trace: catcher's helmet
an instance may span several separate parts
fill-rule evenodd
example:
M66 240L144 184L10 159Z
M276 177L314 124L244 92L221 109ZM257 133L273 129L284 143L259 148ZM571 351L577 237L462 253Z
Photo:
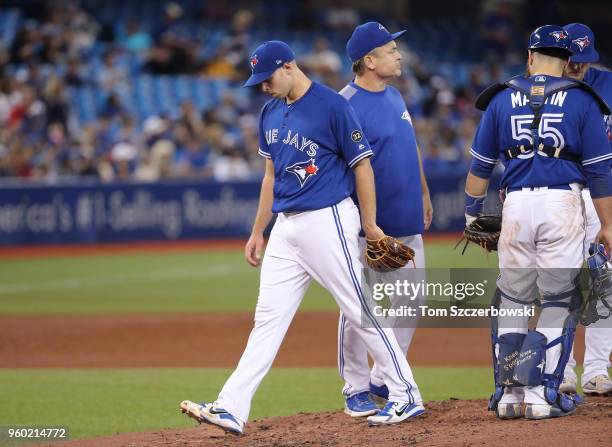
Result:
M569 55L572 54L571 41L568 32L561 27L556 25L545 25L538 28L530 35L528 48L531 49L556 48L567 51Z

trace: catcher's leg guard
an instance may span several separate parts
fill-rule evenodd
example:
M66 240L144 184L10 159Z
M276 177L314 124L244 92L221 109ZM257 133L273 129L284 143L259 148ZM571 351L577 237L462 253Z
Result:
M580 322L586 326L596 322L600 319L606 319L612 316L612 265L609 257L605 252L603 244L593 244L590 245L589 252L590 256L586 260L591 282L590 292L588 298L584 301L581 312Z
M549 308L567 308L569 312L563 323L561 335L553 340L547 340L546 336L538 331L529 331L523 342L519 356L519 361L515 369L515 380L527 386L544 386L544 397L550 405L558 405L564 412L570 412L574 410L579 400L568 394L559 393L559 386L563 378L564 371L572 348L581 300L581 294L577 288L572 291L557 295L542 296L542 307L543 313ZM552 373L545 373L546 360L546 351L559 343L561 346L560 356Z
M491 318L491 330L492 352L495 390L490 399L488 406L489 411L495 411L504 394L505 387L521 386L522 385L514 380L514 369L517 363L519 353L526 335L525 333L512 332L498 335L499 329L499 325L498 318L495 316ZM496 309L500 308L502 297L501 291L496 289L491 305Z

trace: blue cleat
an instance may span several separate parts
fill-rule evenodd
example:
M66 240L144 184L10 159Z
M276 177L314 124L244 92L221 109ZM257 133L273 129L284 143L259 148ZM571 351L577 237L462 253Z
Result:
M360 417L369 416L375 414L379 411L375 403L370 399L368 390L363 392L358 393L346 398L345 403L345 407L344 412L352 417Z
M369 385L370 389L370 394L373 401L379 405L383 406L388 402L389 392L388 387L384 384L379 386L373 384L371 381Z

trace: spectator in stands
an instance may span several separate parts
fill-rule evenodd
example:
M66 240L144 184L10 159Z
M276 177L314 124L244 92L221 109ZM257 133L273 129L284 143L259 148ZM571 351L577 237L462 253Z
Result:
M228 79L233 79L242 78L248 68L244 61L248 59L250 47L251 39L250 29L254 20L254 16L251 11L244 9L240 9L233 15L230 29L228 35L224 40L221 46L224 50L224 60L232 66L235 71L241 72L237 76L228 77Z
M228 56L228 48L220 46L213 56L213 57L205 61L202 67L201 74L208 78L215 78L231 80L237 80L240 76L239 71L234 63Z
M243 62L252 47L252 32L286 32L307 31L300 37L302 45L313 45L313 52L305 57L302 65L331 87L343 85L349 75L337 53L345 50L332 44L361 20L353 5L344 1L322 11L311 5L283 6L269 14L262 8L236 9L231 4L208 2L194 13L193 2L176 1L162 4L165 17L148 20L118 15L106 30L90 15L76 2L46 2L51 8L29 8L13 1L23 13L18 30L0 51L0 175L49 180L70 175L93 175L106 182L121 177L151 181L172 176L211 176L218 179L242 179L262 174L262 159L257 156L258 128L255 117L266 99L259 91L237 91L233 84L249 66ZM465 141L471 140L476 116L473 101L485 85L513 74L504 63L477 64L465 70L466 75L454 78L438 73L438 66L426 58L426 53L404 52L405 75L396 84L406 101L424 152L424 167L442 167L465 161ZM483 20L482 33L486 46L499 58L513 50L507 35L517 35L514 18L506 0L501 2ZM204 75L165 80L173 105L177 98L190 98L176 110L167 110L168 105L155 88L140 88L143 84L132 79L144 75ZM129 158L115 147L122 142L136 149ZM175 120L162 116L145 117L163 112L154 108L163 106ZM282 30L279 17L292 26ZM328 25L322 38L320 21ZM119 38L110 37L116 28Z
M139 23L135 20L129 20L126 25L124 34L118 39L118 46L130 52L140 53L149 49L152 45L153 41L150 35L140 27Z
M114 51L108 51L104 53L102 60L102 65L97 75L97 82L99 86L107 92L118 91L129 85L128 77L126 71L121 67L116 64Z
M247 180L250 178L251 174L248 164L242 155L235 149L228 148L223 151L221 155L214 160L212 168L214 179L221 182Z
M337 52L330 49L329 41L323 37L319 37L314 42L313 51L305 56L302 65L315 76L324 77L329 74L339 73L342 67L342 62Z
M46 117L46 124L57 123L65 130L67 130L69 109L64 92L64 85L61 79L55 75L48 78L43 94L43 98L45 103Z
M74 87L80 87L87 84L85 79L81 72L81 65L78 59L74 58L69 60L67 64L67 68L66 72L64 76L64 81L67 86Z
M42 48L42 35L35 21L26 21L22 28L19 29L11 47L11 63L16 64L23 64L29 62L34 62L40 60L40 55Z
M508 0L502 0L493 3L493 7L484 17L481 32L484 48L484 57L495 62L502 61L511 49L512 40L516 34L514 20L512 14L512 6Z
M22 85L19 92L20 98L18 102L14 105L9 114L7 122L8 126L16 130L20 130L25 134L33 134L41 132L46 124L45 107L44 103L38 98L35 89L28 85Z
M118 94L113 91L107 98L101 110L100 111L100 115L110 119L118 118L125 115L125 111Z

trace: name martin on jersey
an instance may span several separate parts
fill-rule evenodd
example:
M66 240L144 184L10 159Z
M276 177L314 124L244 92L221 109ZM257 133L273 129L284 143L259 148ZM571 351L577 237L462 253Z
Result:
M567 91L562 91L555 93L545 99L545 103L562 107L567 95ZM528 97L524 93L516 91L518 92L511 93L511 102L512 108L525 106L529 101Z
M299 133L289 129L286 136L282 141L283 144L289 145L302 152L306 151L306 154L310 157L315 157L319 148L318 144L306 137L300 137ZM279 132L277 128L273 129L269 129L265 131L265 138L268 145L279 142Z

